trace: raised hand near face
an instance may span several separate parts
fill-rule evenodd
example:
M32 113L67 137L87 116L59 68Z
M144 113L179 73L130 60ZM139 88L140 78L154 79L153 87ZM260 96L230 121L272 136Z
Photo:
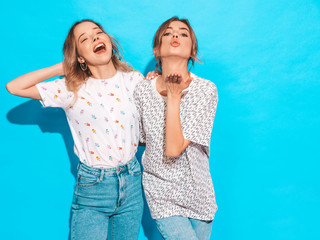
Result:
M189 86L192 80L192 78L190 77L183 79L182 75L178 73L174 73L167 75L165 79L165 83L167 91L167 95L177 96L181 95L182 91Z

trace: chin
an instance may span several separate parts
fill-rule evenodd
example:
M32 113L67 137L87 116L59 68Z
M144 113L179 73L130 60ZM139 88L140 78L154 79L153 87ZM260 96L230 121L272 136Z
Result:
M96 56L93 62L97 64L95 65L108 64L111 60L111 54L104 54L100 56Z
M179 54L169 54L165 56L162 57L168 59L172 59L181 60L179 59L183 60L181 59L188 60L190 56L191 55Z
M172 50L174 51L169 51L160 55L163 57L167 57L165 58L172 57L178 57L182 58L189 59L189 58L191 54L192 53L188 52L187 53L184 51L178 50L176 51Z

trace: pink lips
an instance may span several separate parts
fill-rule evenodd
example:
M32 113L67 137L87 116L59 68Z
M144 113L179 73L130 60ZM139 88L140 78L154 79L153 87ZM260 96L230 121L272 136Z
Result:
M173 39L170 43L171 46L176 47L180 46L180 44L178 40L177 39Z

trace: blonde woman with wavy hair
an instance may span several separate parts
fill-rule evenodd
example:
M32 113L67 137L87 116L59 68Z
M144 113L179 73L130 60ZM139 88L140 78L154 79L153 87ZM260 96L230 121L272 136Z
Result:
M136 85L143 77L139 72L135 71L125 63L119 50L117 41L106 32L101 25L91 20L83 20L74 24L69 31L63 47L64 61L52 66L22 75L7 84L7 90L14 95L35 99L39 99L44 107L62 107L65 111L74 141L76 154L79 158L78 174L75 186L72 207L71 238L79 240L86 239L105 240L109 234L113 239L137 239L143 210L143 204L141 184L141 168L135 156L139 139L138 113L132 99L133 91ZM64 74L64 78L48 82L43 82L44 80Z

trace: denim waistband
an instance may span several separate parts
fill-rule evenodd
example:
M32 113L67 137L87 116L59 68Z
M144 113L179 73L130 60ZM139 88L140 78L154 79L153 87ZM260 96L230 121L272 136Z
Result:
M108 169L102 168L96 168L88 166L81 162L79 162L78 169L78 171L82 170L91 174L99 176L110 176L119 175L120 173L124 173L129 171L137 164L139 164L138 160L135 157L125 164L121 165L116 166L118 167L110 168L106 168Z

